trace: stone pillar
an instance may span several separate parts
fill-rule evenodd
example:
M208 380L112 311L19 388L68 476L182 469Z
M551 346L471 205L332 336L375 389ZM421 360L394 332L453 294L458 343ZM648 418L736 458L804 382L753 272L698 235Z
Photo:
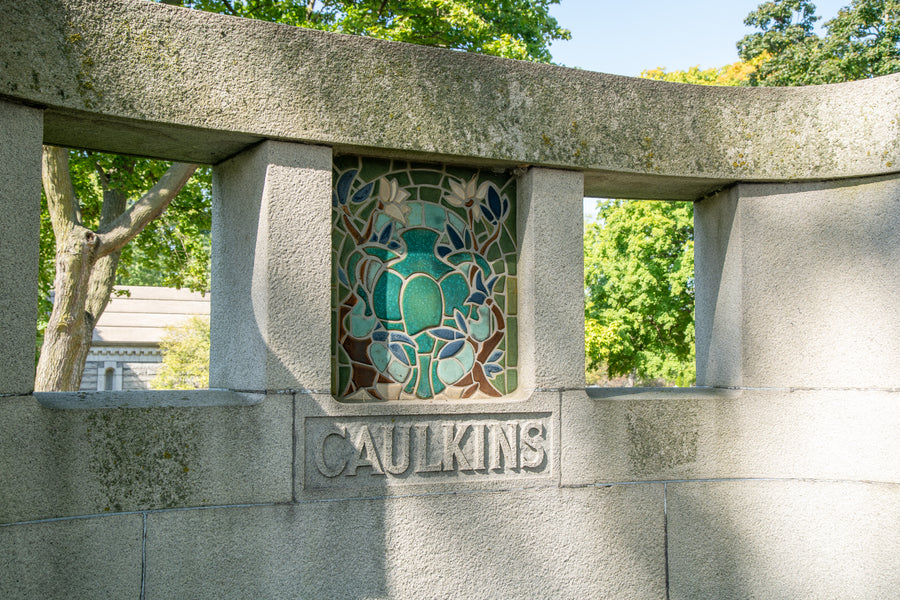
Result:
M41 146L43 131L43 116L41 110L10 103L0 100L0 184L0 330L3 338L0 344L0 394L30 393L33 389L38 286L41 171Z
M584 291L583 244L583 173L535 168L527 171L518 183L519 307L521 389L527 391L546 389L584 389Z
M900 384L900 177L895 175L818 183L772 184L743 184L695 205L696 309L698 385L750 387L854 388L897 388Z
M213 181L213 234L210 387L252 391L293 389L328 393L330 386L331 149L323 147L268 141L215 167Z

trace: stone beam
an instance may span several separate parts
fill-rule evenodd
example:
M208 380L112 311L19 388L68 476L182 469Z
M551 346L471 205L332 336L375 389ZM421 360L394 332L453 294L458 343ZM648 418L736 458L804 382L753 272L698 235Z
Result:
M183 9L140 0L23 0L7 5L0 27L0 95L45 108L45 142L63 145L218 164L263 138L331 146L337 154L344 151L465 163L475 166L536 166L584 171L586 194L695 200L733 181L820 180L896 172L900 158L900 75L846 84L798 88L711 88L637 79L322 32Z

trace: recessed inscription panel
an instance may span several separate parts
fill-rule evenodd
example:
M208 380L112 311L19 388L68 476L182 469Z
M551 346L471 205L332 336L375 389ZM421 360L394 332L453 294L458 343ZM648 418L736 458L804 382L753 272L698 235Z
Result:
M305 488L387 487L408 484L478 482L551 476L551 420L549 412L521 415L478 415L335 418L307 418L305 422Z

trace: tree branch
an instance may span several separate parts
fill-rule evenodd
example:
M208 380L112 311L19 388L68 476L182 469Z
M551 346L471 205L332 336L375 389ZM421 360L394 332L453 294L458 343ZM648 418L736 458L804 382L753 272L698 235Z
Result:
M54 233L57 239L63 239L69 230L79 224L76 198L70 175L68 149L44 145L42 153L42 181L49 212Z
M136 203L109 225L100 229L100 243L97 253L98 258L119 250L139 233L150 221L158 216L169 204L182 188L197 168L196 164L173 163L166 173L162 176L155 186L149 191Z
M92 325L97 322L108 304L114 283L120 254L118 250L110 253L96 260L91 271L85 303L85 311L92 319ZM110 225L125 211L127 200L124 192L117 189L109 189L104 191L100 222L101 229Z

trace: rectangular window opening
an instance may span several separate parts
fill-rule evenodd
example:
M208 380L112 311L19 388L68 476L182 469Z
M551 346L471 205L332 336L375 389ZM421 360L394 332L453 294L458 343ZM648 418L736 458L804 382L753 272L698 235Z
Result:
M155 390L200 390L209 388L210 270L211 232L211 175L209 167L200 167L165 209L120 250L113 276L116 283L92 331L80 379L74 382L80 392L121 392ZM114 219L135 204L165 174L171 163L152 159L77 150L68 151L69 169L77 205L74 225L101 232ZM42 200L37 355L57 337L49 326L55 303L65 302L64 291L54 289L56 270L56 241L48 209L47 193L42 189ZM84 308L89 314L103 304L100 293ZM104 270L103 258L93 268L95 278ZM38 357L38 369L56 368L60 365L42 365Z
M693 203L687 202L584 198L585 320L586 385L590 387L689 387L696 383L694 319L694 260Z

